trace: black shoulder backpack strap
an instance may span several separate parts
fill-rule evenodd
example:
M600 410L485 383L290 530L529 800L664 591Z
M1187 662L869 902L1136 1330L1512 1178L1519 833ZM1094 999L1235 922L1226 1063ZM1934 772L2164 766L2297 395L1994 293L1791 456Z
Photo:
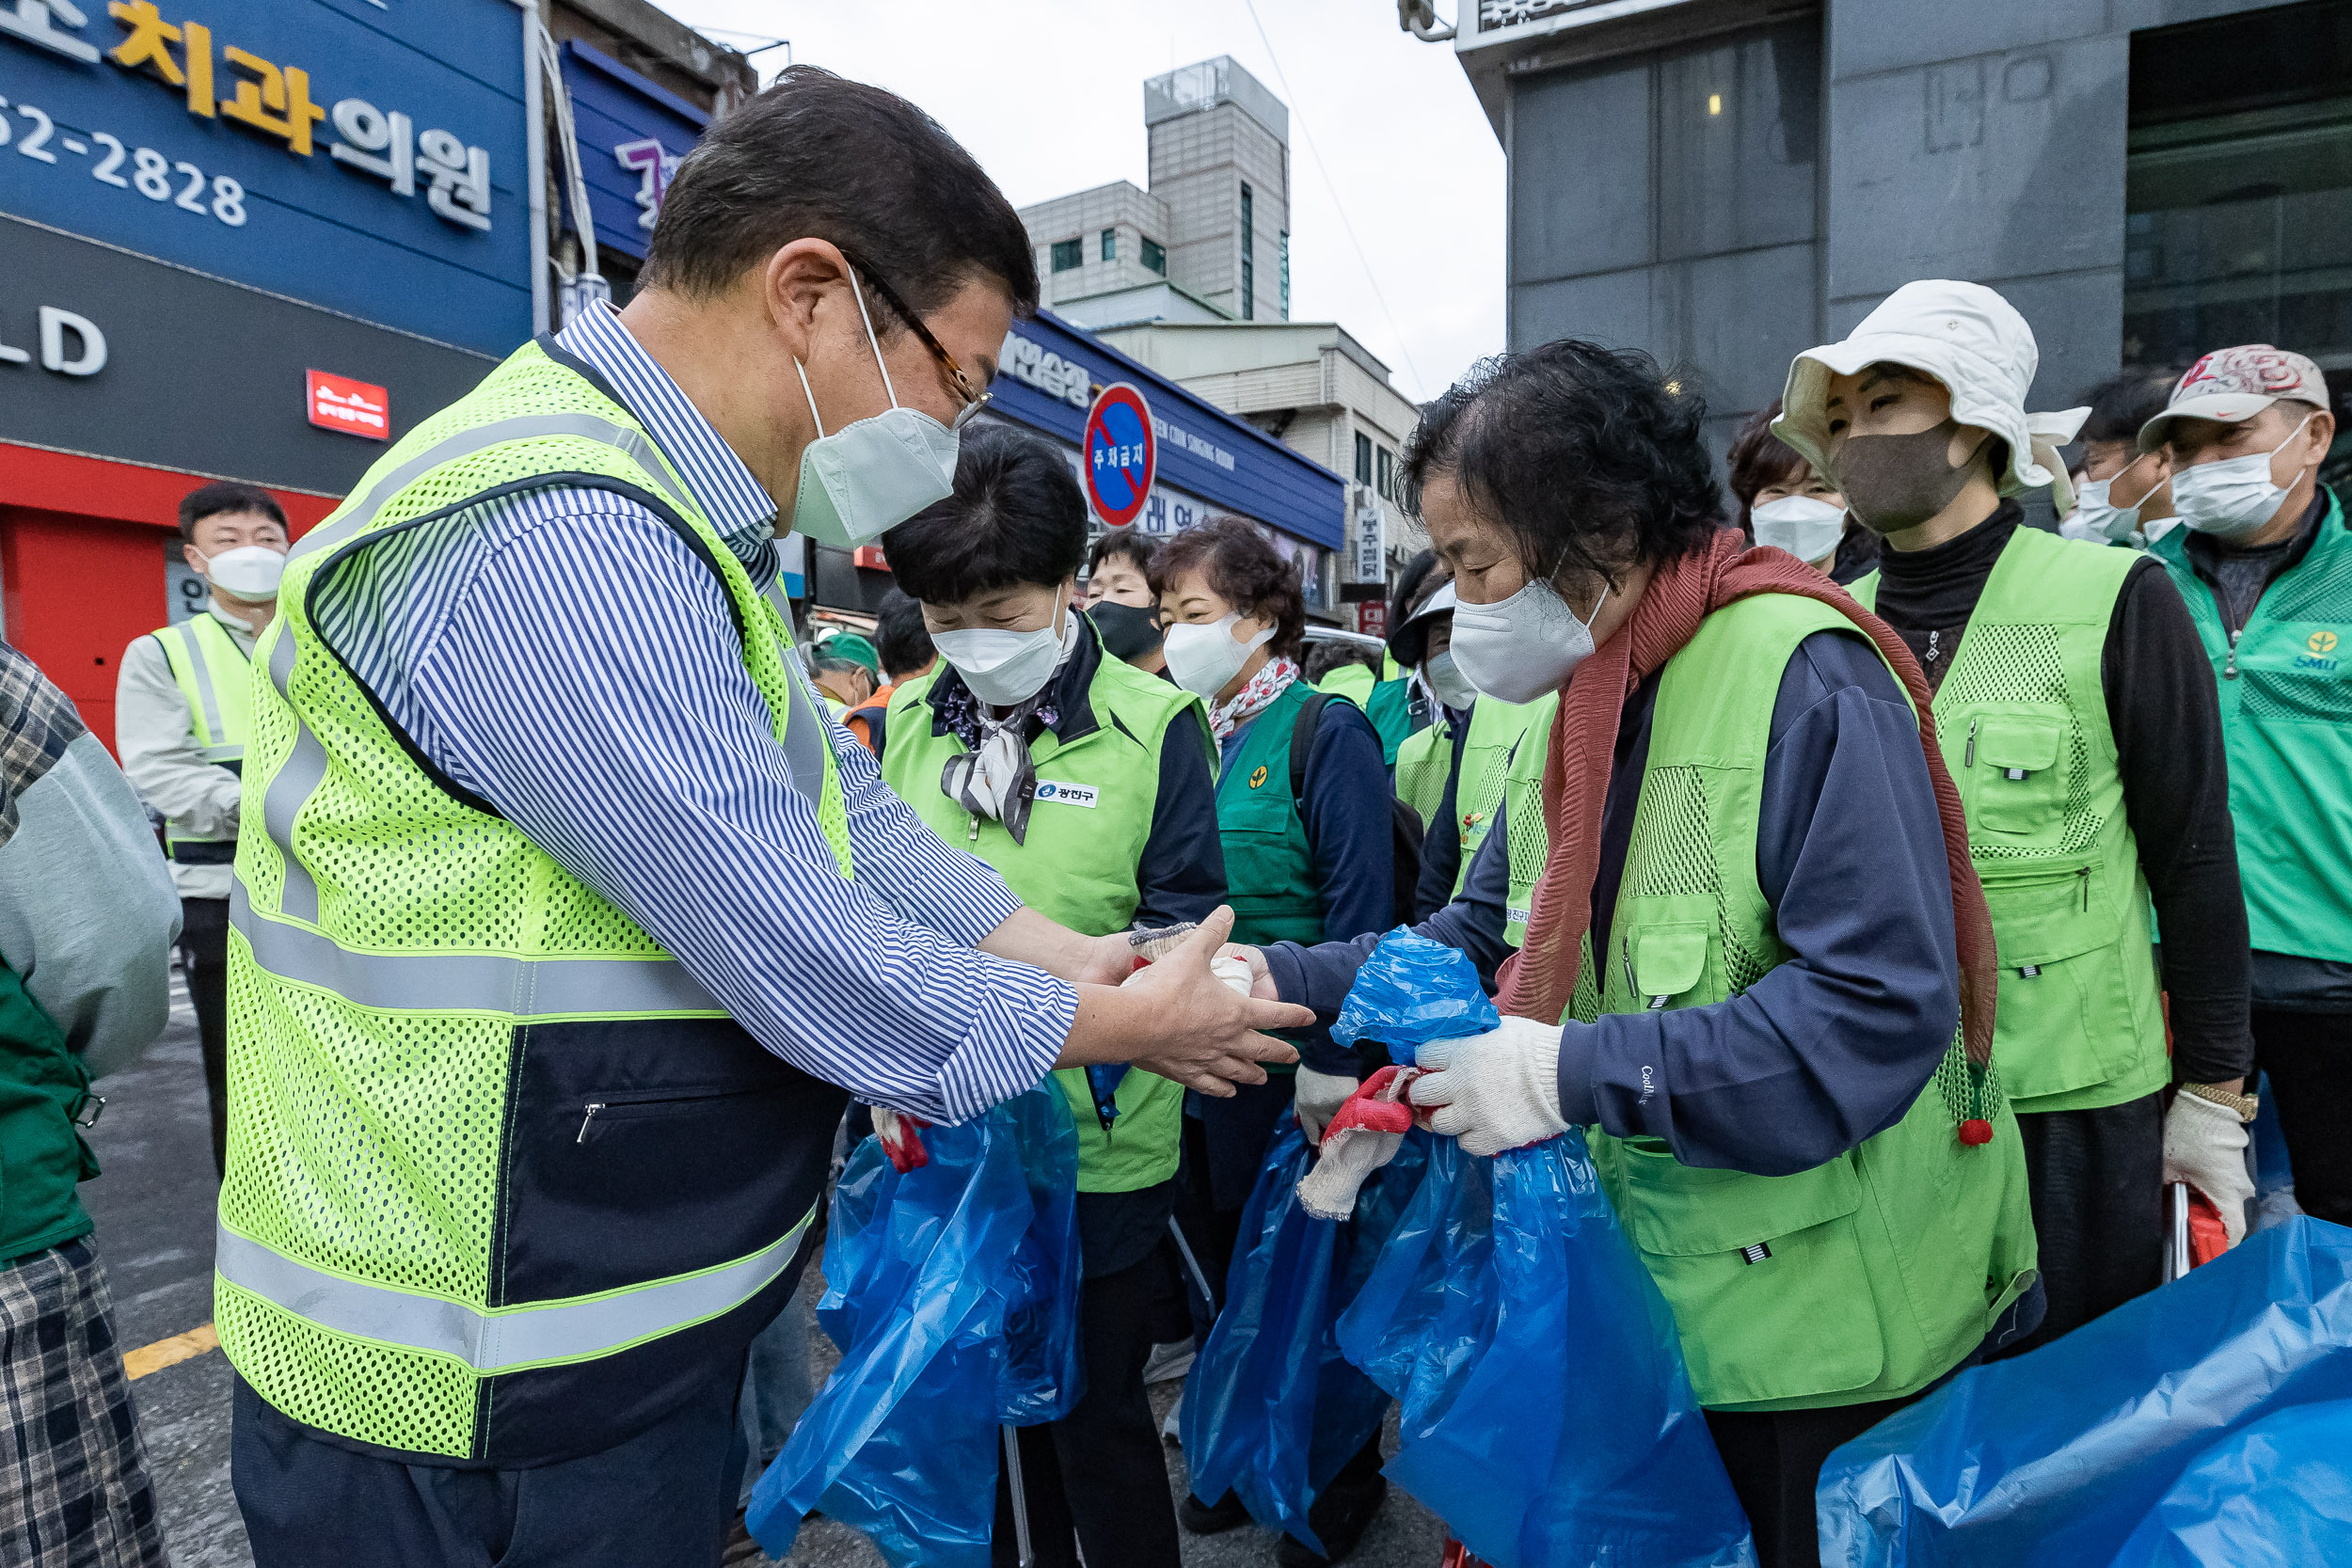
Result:
M1295 807L1303 813L1303 801L1309 760L1321 713L1333 698L1329 692L1315 691L1305 700L1299 709L1291 738L1289 773Z

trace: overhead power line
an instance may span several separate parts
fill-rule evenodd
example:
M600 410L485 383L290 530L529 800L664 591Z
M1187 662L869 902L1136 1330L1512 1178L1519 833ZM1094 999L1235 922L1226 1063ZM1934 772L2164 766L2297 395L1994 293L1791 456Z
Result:
M1425 386L1403 333L1384 295L1344 204L1341 199L1309 126L1302 101L1290 85L1253 0L1244 1L1283 91L1298 119L1301 135L1348 237L1407 369L1417 386Z

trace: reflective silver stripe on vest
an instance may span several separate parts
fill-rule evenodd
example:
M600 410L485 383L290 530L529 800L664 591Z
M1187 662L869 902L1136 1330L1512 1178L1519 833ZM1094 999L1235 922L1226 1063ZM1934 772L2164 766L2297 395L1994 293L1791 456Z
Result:
M263 829L278 851L284 870L279 905L283 913L316 924L320 917L319 887L297 857L292 841L294 820L304 803L322 783L327 768L326 752L306 723L298 718L293 752L270 781L263 797ZM267 668L272 683L292 709L289 683L296 655L291 627L281 625L270 652Z
M780 743L788 766L792 786L804 797L821 822L821 800L829 739L825 723L831 714L816 705L806 689L805 671L785 629L790 626L789 602L779 576L762 596L780 618L778 648L789 689L786 733Z
M193 622L182 622L170 628L176 634L193 668L206 734L213 743L203 748L207 760L223 760L223 756L242 757L243 745L224 742L224 728L207 656L194 630Z
M562 436L582 436L620 450L653 477L661 489L682 509L691 506L685 491L669 472L653 443L641 433L587 413L560 413L519 416L459 432L397 467L371 488L360 501L331 524L314 529L291 548L290 562L316 552L361 532L398 493L425 473L447 463L509 442Z
M374 953L346 947L318 931L256 915L242 879L230 885L230 924L246 939L259 967L276 978L323 989L357 1006L386 1010L498 1013L523 1018L649 1014L725 1014L725 1008L685 967L673 958L521 957L477 953Z
M755 1254L705 1271L605 1295L489 1310L386 1286L362 1283L301 1262L221 1225L217 1227L215 1267L219 1277L326 1330L368 1340L453 1357L481 1374L594 1358L721 1315L755 1295L790 1263L815 1213L814 1207L784 1237Z

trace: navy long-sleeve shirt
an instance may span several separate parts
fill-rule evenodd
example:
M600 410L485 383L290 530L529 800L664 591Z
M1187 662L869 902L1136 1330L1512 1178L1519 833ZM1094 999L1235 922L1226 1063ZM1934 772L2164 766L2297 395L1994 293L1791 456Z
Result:
M1859 635L1832 631L1807 637L1788 662L1776 695L1764 772L1756 853L1758 880L1790 957L1743 993L1707 1006L1607 1016L1591 1024L1564 1024L1559 1073L1563 1117L1622 1136L1659 1136L1683 1164L1775 1175L1811 1168L1896 1123L1946 1055L1959 1017L1958 970L1942 827L1912 714L1892 676ZM1594 900L1596 946L1606 942L1649 742L1655 678L1628 700L1613 753ZM1470 954L1491 985L1508 888L1507 830L1498 821L1475 860L1462 897L1419 929ZM1305 948L1284 943L1266 950L1279 995L1333 1017L1374 940Z

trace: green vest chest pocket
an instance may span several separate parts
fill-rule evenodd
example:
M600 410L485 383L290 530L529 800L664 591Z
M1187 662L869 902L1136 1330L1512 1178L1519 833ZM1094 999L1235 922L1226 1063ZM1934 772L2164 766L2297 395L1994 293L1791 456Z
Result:
M1615 950L1614 971L1603 978L1609 1011L1662 1010L1717 997L1726 989L1722 983L1708 984L1718 926L1711 899L1698 895L1643 895L1620 899L1611 943Z
M2062 837L2069 789L2067 755L2070 726L2058 716L1986 714L1971 721L1971 734L1963 753L1968 816L1978 831L2001 846L2024 848L2056 848Z

